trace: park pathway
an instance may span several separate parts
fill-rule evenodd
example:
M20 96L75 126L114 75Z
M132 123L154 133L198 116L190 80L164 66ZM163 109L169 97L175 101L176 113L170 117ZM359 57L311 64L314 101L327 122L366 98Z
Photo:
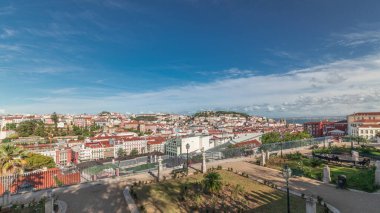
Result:
M291 190L308 195L318 195L343 213L380 213L380 193L368 193L359 191L355 191L336 189L332 184L325 184L319 181L302 177L296 177L290 179L290 186ZM240 160L236 159L232 162L226 162L228 161L220 162L216 161L208 163L208 168L214 166L221 165L226 168L231 167L238 171L245 172L257 179L265 179L273 182L280 186L285 186L285 181L280 171L273 169L252 164L247 162L250 158L240 158ZM194 168L200 169L201 165L195 163Z

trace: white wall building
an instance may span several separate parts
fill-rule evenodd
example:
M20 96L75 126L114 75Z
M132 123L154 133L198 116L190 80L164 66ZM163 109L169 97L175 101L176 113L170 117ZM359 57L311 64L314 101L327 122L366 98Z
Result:
M201 135L197 136L186 136L173 138L166 141L165 146L165 152L167 155L174 156L179 156L179 155L187 153L187 150L189 153L196 152L200 152L203 147L206 151L207 150L214 147L214 142L211 140L210 142L211 136L209 135ZM185 147L188 143L190 147L188 151Z
M360 136L373 141L377 139L376 136L376 134L380 132L380 125L378 124L373 125L369 124L365 125L362 125L358 127L357 128L358 136Z

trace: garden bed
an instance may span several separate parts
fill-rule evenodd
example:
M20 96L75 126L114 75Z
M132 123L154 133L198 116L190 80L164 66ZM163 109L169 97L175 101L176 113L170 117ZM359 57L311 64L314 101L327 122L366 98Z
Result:
M338 175L346 175L347 179L347 187L368 192L374 192L379 188L375 184L375 167L364 168L352 166L342 166L329 164L325 161L317 159L308 158L303 156L299 153L293 154L286 154L283 158L279 157L274 157L270 159L267 163L267 167L274 168L280 170L284 167L287 163L292 170L294 175L298 176L302 176L318 180L322 180L323 168L327 163L330 168L332 183L336 183Z

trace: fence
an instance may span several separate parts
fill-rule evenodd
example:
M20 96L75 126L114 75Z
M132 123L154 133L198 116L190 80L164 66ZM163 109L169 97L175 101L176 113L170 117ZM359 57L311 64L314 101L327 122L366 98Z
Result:
M299 148L309 146L318 145L323 143L323 144L327 145L332 139L331 135L326 137L323 137L307 139L293 141L285 142L270 143L266 144L262 144L260 147L261 150L270 151L277 151L282 150Z
M38 171L21 174L17 174L6 176L0 176L0 194L2 194L7 190L12 193L16 193L24 191L40 190L43 189L52 188L65 185L70 185L77 184L81 182L80 173L76 171L71 172L64 174L61 170L57 168L52 168L54 169L49 169L45 171Z

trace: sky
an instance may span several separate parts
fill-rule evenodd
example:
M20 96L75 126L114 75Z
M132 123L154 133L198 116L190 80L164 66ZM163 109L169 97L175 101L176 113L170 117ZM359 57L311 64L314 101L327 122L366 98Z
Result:
M33 113L96 113L104 110L125 113L149 113L153 112L190 113L202 110L235 110L257 115L272 116L304 116L345 115L361 111L380 111L380 1L376 0L317 0L285 0L281 1L269 0L134 0L54 0L50 1L36 0L0 0L0 114Z

